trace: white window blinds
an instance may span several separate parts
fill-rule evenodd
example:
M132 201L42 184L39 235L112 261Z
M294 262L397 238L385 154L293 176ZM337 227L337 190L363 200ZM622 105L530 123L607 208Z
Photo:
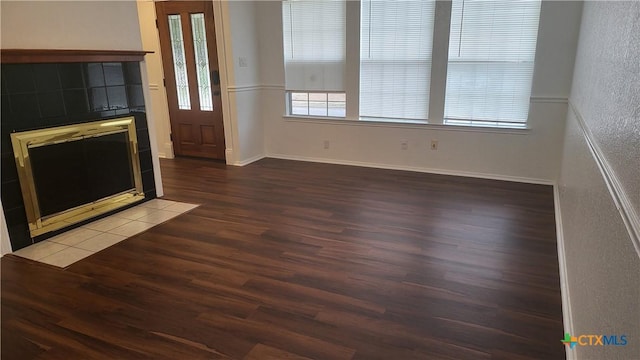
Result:
M464 119L471 125L478 125L485 121L492 126L508 123L518 126L526 123L528 115L540 10L540 1L522 0L453 0L445 104L445 123L456 124L465 124Z
M435 1L389 1L361 0L361 28L360 91L360 116L397 119L428 119L433 29Z
M322 91L344 91L345 37L345 0L288 0L282 2L283 12L283 29L285 72L285 85L287 90Z

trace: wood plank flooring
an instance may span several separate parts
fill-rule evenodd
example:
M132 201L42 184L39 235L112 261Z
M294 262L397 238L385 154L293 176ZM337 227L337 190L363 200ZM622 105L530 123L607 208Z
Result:
M266 159L242 168L197 159L162 160L166 199L204 205L79 262L63 270L10 255L1 258L2 359L497 359L563 359L565 351L560 341L563 335L552 188L547 186L344 166Z

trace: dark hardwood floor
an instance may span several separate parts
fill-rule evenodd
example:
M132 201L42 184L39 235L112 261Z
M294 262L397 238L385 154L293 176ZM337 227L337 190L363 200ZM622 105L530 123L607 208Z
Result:
M545 186L416 173L268 159L240 168L194 159L162 160L162 171L167 199L200 203L200 207L98 253L63 270L10 255L1 258L2 359L348 359L563 359L565 351L560 341L563 336L552 187Z

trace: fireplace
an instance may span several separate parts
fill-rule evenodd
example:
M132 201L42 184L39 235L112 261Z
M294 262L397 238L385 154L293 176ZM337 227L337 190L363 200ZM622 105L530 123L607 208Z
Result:
M1 153L1 200L13 251L128 207L139 201L146 201L156 197L155 180L145 105L140 61L144 59L145 51L41 50L14 50L2 49L1 56ZM14 147L12 136L19 143Z
M35 237L85 220L128 205L144 199L134 117L126 117L65 126L13 133L11 137L20 185L31 236Z

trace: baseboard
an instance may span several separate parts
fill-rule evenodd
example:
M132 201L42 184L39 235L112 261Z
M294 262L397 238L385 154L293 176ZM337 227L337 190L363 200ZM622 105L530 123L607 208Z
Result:
M173 143L171 142L166 142L164 145L164 152L165 158L173 159L174 158L174 154Z
M174 158L173 146L172 142L166 142L163 147L158 149L158 156L159 158L172 159Z
M302 161L323 163L354 166L407 171L446 175L468 177L506 181L535 184L554 185L554 181L544 179L530 178L491 174L441 169L406 166L365 162L311 157L295 156L280 154L268 154L264 157L278 159Z
M560 281L564 332L571 334L575 334L572 317L570 302L570 297L566 262L562 220L560 201L559 188L557 184L554 187L554 207L556 226L557 247ZM575 351L567 350L566 355L566 360L576 360Z
M241 161L237 161L232 165L237 166L245 166L249 164L260 160L266 157L265 156L264 154L260 154L255 156Z
M234 159L235 161L234 153L232 148L226 148L225 150L225 154L226 164L229 165L234 165Z

